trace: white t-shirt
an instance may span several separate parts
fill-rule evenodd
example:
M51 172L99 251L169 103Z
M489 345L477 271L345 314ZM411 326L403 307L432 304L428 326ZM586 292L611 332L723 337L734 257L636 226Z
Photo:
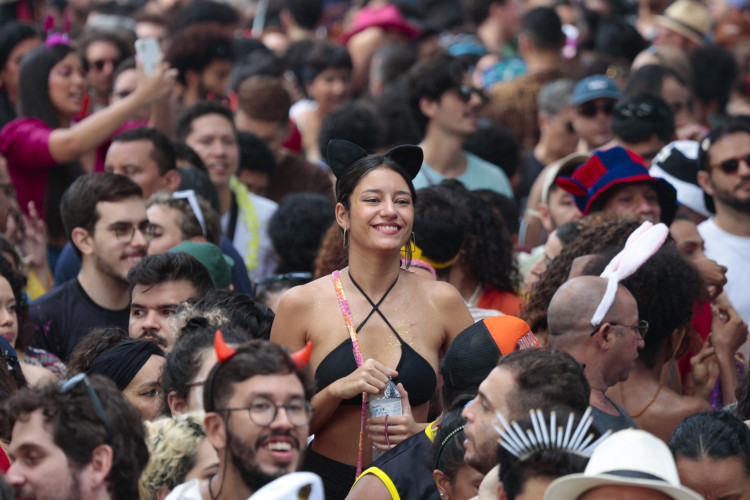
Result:
M194 479L190 481L179 485L172 490L165 500L203 500L200 491L200 483L199 479Z
M724 289L734 308L746 323L750 323L750 288L746 281L750 275L750 238L731 234L723 230L716 225L715 220L712 218L705 221L698 226L698 230L705 243L705 252L708 257L727 267L727 282Z

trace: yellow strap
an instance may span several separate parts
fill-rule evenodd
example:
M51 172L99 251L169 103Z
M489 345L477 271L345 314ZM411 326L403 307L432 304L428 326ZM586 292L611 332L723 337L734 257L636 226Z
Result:
M439 425L437 420L436 420L432 422L425 428L424 432L431 442L434 442L435 437L439 428Z
M400 500L400 496L394 484L390 478L385 472L380 469L376 467L370 467L363 472L357 479L352 487L353 488L361 478L368 474L372 474L379 478L384 484L388 490L393 500Z

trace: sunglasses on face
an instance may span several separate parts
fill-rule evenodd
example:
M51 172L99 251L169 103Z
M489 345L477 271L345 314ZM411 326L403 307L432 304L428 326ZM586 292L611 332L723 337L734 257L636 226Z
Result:
M600 111L606 115L611 116L613 113L615 104L612 100L607 102L602 104L590 103L586 103L578 107L577 111L579 115L589 118L595 117Z
M472 94L476 94L482 102L486 102L489 100L483 90L469 85L460 85L457 89L458 94L460 99L466 103L467 103L471 100Z
M94 60L89 64L98 71L103 71L107 64L112 64L113 69L118 65L120 61L112 59L100 59L98 60Z
M735 173L739 169L741 161L750 167L750 154L743 157L728 159L722 162L717 166L726 174L731 174Z

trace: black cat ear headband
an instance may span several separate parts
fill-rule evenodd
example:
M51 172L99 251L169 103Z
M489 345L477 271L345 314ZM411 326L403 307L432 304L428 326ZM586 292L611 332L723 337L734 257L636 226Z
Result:
M368 156L368 154L364 149L353 143L345 140L330 140L327 149L328 162L329 166L336 177L339 178L357 161ZM404 145L393 148L382 156L396 163L406 170L407 173L412 180L416 177L421 167L423 160L423 153L421 148L413 145Z

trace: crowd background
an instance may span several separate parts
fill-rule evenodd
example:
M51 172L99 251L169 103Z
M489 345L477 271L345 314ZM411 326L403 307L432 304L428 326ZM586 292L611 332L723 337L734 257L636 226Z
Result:
M326 498L609 498L606 488L650 488L668 498L750 498L750 397L749 291L750 253L750 4L744 0L208 0L9 0L0 2L0 233L0 393L7 401L0 412L1 466L16 494L55 499L50 480L17 444L16 433L37 429L36 409L64 435L66 394L89 395L91 436L130 460L106 488L121 498L186 498L243 498L299 467L321 477ZM591 440L519 447L520 440L570 413L569 425ZM367 397L381 392L390 379L399 385L403 415L365 419ZM135 40L154 38L161 56L145 62ZM249 428L272 429L270 436L234 425L234 410L248 408ZM59 484L78 483L80 470L64 469ZM120 425L135 425L139 430L120 443ZM282 384L261 385L256 377L288 377ZM75 464L99 463L93 451ZM370 449L391 450L372 462ZM251 402L241 394L258 385ZM290 351L306 353L300 365ZM612 478L617 467L631 474ZM504 420L521 422L513 432Z

